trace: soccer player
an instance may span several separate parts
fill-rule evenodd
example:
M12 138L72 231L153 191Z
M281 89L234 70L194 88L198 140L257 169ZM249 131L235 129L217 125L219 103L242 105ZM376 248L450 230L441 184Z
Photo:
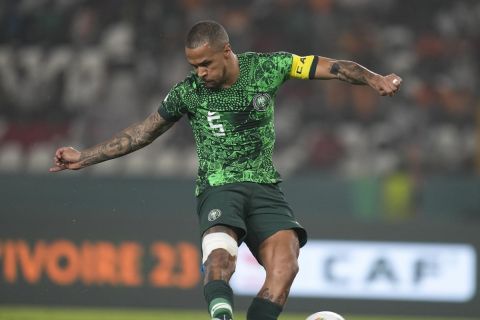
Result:
M281 179L271 162L275 139L273 118L275 97L278 89L287 79L337 79L354 84L370 86L380 94L392 96L399 90L402 79L394 74L383 76L375 73L354 62L338 60L312 55L301 57L287 52L267 53L256 53L252 52L237 54L232 51L227 31L215 21L201 21L193 26L186 37L185 48L186 58L195 71L173 87L158 108L143 121L127 128L108 141L79 152L70 146L57 149L51 173L67 169L76 170L130 153L150 144L183 116L187 115L194 134L199 161L198 176L196 182L197 210L200 226L204 273L204 293L211 319L233 319L233 295L229 281L235 269L238 245L245 242L266 272L265 282L248 309L247 320L262 320L277 319L285 304L293 281L298 271L299 250L307 241L306 231L297 221L279 186Z

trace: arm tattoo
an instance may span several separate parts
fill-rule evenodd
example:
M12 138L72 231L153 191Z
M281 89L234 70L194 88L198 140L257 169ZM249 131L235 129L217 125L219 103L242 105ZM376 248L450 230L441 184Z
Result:
M174 123L167 122L161 118L158 112L154 112L142 122L129 127L118 134L110 140L83 151L81 154L80 160L84 166L88 166L125 155L144 147L154 141L159 136L171 127Z
M354 84L363 85L368 84L369 79L374 75L371 71L360 65L354 62L350 61L341 60L333 63L330 69L330 73L337 76L338 79L344 81Z

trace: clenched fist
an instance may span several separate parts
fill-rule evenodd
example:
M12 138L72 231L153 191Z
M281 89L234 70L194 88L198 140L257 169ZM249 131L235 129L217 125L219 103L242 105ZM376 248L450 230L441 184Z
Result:
M81 169L83 167L80 160L81 158L81 152L71 147L60 147L56 152L54 158L54 166L49 169L50 172L56 172L61 171L66 169L75 170Z

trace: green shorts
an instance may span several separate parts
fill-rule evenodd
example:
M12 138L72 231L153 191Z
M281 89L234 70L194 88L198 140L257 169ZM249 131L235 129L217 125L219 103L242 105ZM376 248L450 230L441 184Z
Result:
M304 228L297 222L291 209L286 201L278 183L274 184L261 184L249 182L241 182L208 188L197 197L197 212L200 223L200 230L202 235L208 229L216 225L223 225L231 227L237 232L239 245L244 241L255 256L259 245L266 239L278 231L292 229L296 231L301 247L307 242L307 234Z

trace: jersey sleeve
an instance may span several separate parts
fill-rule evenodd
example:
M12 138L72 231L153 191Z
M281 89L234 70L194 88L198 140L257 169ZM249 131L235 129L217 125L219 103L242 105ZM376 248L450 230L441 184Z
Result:
M282 83L289 79L293 60L292 59L293 54L286 52L275 52L273 53L269 53L268 55L270 59L270 63L274 62L273 63L273 68L277 71L272 74L276 74L277 80Z
M175 122L179 120L187 111L186 107L182 100L182 93L183 91L181 85L177 85L173 88L172 88L161 103L158 109L159 114L166 120L171 122Z

